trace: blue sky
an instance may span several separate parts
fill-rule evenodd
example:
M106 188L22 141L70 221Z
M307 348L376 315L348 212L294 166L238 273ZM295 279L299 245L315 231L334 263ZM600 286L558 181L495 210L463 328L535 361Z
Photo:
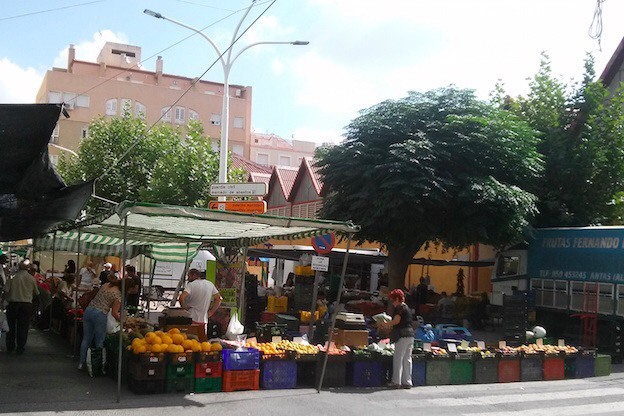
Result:
M233 66L230 83L253 86L252 129L284 137L321 142L339 140L342 130L360 111L386 99L404 97L408 91L423 91L452 84L474 90L485 99L500 78L511 95L526 93L527 79L537 71L541 50L550 54L554 72L565 80L580 77L586 52L595 54L597 74L601 72L624 35L620 20L624 13L624 1L607 0L602 3L602 52L588 33L596 6L596 0L390 0L281 0L273 1L257 0L242 29L253 22L267 7L271 6L234 46L234 52L254 41L310 40L309 46L259 45L245 51ZM66 67L67 45L76 44L78 59L93 61L106 40L142 46L143 67L153 72L157 54L164 58L164 72L193 78L202 75L218 56L205 40L196 35L179 43L193 32L142 13L145 7L204 31L222 50L226 48L249 0L32 0L3 2L0 16L0 103L33 102L45 71L54 66ZM223 82L223 70L216 64L202 79Z

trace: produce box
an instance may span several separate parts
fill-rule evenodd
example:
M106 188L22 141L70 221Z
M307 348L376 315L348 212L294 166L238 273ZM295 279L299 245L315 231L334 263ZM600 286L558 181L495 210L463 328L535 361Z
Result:
M194 385L194 392L197 393L218 392L222 391L222 377L206 377L204 378L195 378Z
M332 340L338 346L342 346L346 345L351 347L364 346L368 345L368 335L369 335L367 330L357 330L335 329L334 334Z
M222 351L223 357L223 371L255 370L259 369L260 357L259 350L252 348L248 348L243 350L234 350L226 349Z
M222 360L222 355L221 351L211 351L209 352L198 352L194 353L194 357L195 363L221 362Z
M243 390L259 390L260 369L255 370L225 371L223 372L222 387L222 391L229 392Z
M520 373L520 357L516 355L506 356L508 355L502 355L499 357L498 368L498 382L502 383L511 382L519 382L521 378Z
M275 323L275 321L277 313L275 312L270 312L266 311L261 313L261 322L264 323L271 323L271 322Z
M521 360L520 373L520 381L539 381L543 380L543 360L541 355L537 354L526 354L522 356Z
M147 353L137 354L133 354L130 361L134 361L144 365L152 364L165 363L167 359L167 355L164 353L153 353L149 352Z
M169 363L176 364L193 364L194 362L194 353L192 352L186 352L182 353L174 353L168 354L169 358Z
M355 361L349 365L349 374L353 386L358 387L380 387L382 384L382 363L378 361Z
M159 380L165 380L167 367L166 363L163 361L152 363L146 363L136 359L130 359L128 365L128 371L130 376L135 380L146 380L150 379Z
M166 380L157 380L153 379L143 380L136 380L129 376L128 381L128 387L133 393L138 394L160 394L165 392Z
M543 361L543 380L561 380L565 378L565 359L561 357L545 357Z
M569 357L565 359L565 373L566 377L579 378L594 377L595 367L595 355L582 355L580 354L573 357Z
M339 359L335 360L331 355L328 359L322 383L324 387L342 387L346 385L346 367L347 363L346 360ZM315 385L318 386L321 377L323 362L323 354L319 354L319 359L317 362L315 374Z
M459 385L465 384L469 384L473 383L474 375L474 368L473 361L469 359L460 359L456 358L451 361L450 368L450 384Z
M187 364L171 364L167 365L166 370L166 379L168 380L176 378L194 378L195 372L195 367L193 363Z
M427 364L426 360L422 358L417 356L418 357L412 356L412 385L417 386L426 385L426 374Z
M498 372L499 362L497 356L483 357L478 353L474 362L474 382L478 384L484 384L497 383L499 380Z
M259 323L256 323L256 337L258 342L271 342L274 336L284 337L286 333L287 328L287 324L267 323L263 324Z
M288 361L269 361L261 363L261 385L263 389L291 389L297 387L297 363L292 360Z
M222 374L222 362L205 362L201 363L195 363L195 378L208 378L217 377L221 378Z
M277 314L276 317L276 323L282 325L286 325L286 331L298 331L299 329L299 319L296 317L290 315L284 314Z
M595 366L594 373L596 377L611 375L611 356L609 355L598 354L595 358Z
M288 307L288 298L285 296L278 297L274 296L268 296L267 311L273 313L282 313L287 311Z
M195 380L192 376L191 378L179 378L167 379L165 382L165 393L183 393L188 394L194 391Z
M427 362L426 375L426 385L446 385L451 384L451 367L452 359L449 357L436 357L436 359L431 360Z

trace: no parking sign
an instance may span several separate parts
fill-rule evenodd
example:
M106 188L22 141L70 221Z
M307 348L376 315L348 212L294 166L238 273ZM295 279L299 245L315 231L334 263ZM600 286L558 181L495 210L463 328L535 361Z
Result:
M312 238L311 243L315 251L319 254L327 254L331 252L335 244L335 235L332 233L328 234L317 236Z

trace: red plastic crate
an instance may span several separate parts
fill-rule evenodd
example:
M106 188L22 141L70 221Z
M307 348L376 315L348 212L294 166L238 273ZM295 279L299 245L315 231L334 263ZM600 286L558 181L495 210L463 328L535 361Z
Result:
M261 323L266 323L275 322L277 313L264 311L261 315Z
M206 362L204 363L197 363L195 366L195 378L205 378L222 377L222 362Z
M564 379L565 375L565 365L564 358L552 357L554 358L544 358L543 365L543 380L560 380Z
M502 358L499 362L498 373L498 382L502 383L511 382L520 382L520 362L519 358L513 359L506 359Z
M241 390L259 390L260 370L241 370L239 371L223 371L222 384L222 392L229 392Z

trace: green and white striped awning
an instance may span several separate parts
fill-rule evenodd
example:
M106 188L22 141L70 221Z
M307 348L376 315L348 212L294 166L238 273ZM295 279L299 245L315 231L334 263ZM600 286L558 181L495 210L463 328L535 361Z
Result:
M124 202L118 206L114 213L106 218L96 218L74 225L71 230L60 230L65 232L57 232L57 250L60 244L69 251L78 251L78 233L75 229L80 228L81 253L103 253L120 256L122 251L124 236L128 247L128 257L143 253L158 260L167 257L169 261L185 261L187 243L190 243L193 256L200 245L214 245L226 247L240 247L256 245L272 239L297 239L334 232L349 234L359 231L360 227L348 222L291 218L262 215L251 215L198 208L155 204ZM52 233L43 238L35 240L35 247L51 248Z

